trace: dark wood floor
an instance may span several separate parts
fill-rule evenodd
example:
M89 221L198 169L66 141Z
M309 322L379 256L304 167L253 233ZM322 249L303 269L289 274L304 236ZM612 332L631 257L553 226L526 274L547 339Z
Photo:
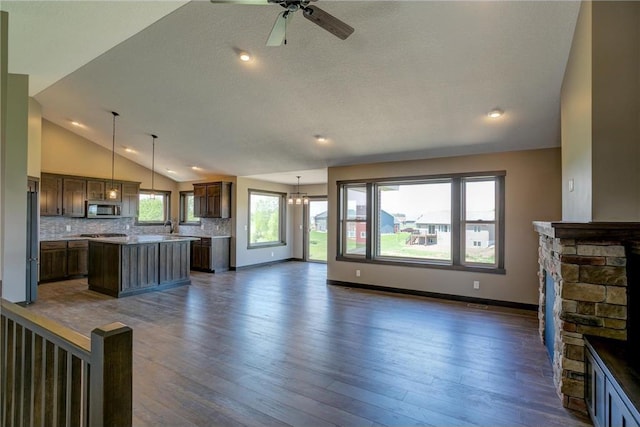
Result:
M85 279L40 285L38 302L29 307L89 336L92 328L118 320L134 329L134 426L284 425L303 426L399 426L422 425L445 426L585 426L591 424L563 409L553 387L549 360L538 336L536 313L510 309L470 307L462 303L330 286L326 286L326 265L295 262L220 274L192 273L192 286L118 299L88 291Z

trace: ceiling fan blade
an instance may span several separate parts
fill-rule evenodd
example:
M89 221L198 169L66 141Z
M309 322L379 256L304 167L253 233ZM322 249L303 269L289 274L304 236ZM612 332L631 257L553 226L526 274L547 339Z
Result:
M284 41L286 36L286 32L287 20L291 19L292 15L286 11L279 14L275 22L271 32L267 40L266 45L269 46L281 46Z
M354 28L345 23L332 15L315 6L306 6L303 12L304 17L343 40L350 36L354 32Z
M218 3L237 4L258 5L266 5L270 3L268 0L210 0L211 3Z

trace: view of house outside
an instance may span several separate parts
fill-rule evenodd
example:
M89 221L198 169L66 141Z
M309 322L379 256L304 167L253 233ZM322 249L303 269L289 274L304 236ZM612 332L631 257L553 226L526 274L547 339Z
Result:
M377 234L376 256L446 261L452 261L451 222L452 214L451 183L447 181L440 182L381 185L378 189L377 199L379 208L376 214ZM465 262L494 264L496 258L495 245L496 224L474 223L474 221L495 221L495 180L471 181L465 183L465 211L463 217L465 252ZM366 243L366 193L359 189L347 188L347 196L346 245L345 254L364 254Z
M328 205L326 200L310 200L308 207L309 211L308 260L327 262L327 211Z

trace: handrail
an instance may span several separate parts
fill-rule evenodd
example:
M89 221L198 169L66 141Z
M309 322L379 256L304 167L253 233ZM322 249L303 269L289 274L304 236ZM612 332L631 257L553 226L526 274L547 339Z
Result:
M93 427L114 426L132 426L132 329L118 322L93 329L90 339L51 320L2 299L0 315L0 413L0 426L89 426Z
M18 322L32 331L76 355L86 361L90 361L91 342L89 338L54 321L43 316L37 314L17 305L2 299L2 315L13 320Z

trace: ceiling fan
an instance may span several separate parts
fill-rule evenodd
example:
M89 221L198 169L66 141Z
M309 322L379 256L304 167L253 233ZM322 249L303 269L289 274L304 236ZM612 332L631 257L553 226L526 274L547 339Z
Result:
M286 10L279 14L265 45L269 46L279 46L286 43L286 29L288 21L292 18L294 11L302 10L304 17L343 40L350 36L354 32L354 28L316 6L310 5L311 2L316 0L209 0L213 3L227 3L257 5L278 4Z

